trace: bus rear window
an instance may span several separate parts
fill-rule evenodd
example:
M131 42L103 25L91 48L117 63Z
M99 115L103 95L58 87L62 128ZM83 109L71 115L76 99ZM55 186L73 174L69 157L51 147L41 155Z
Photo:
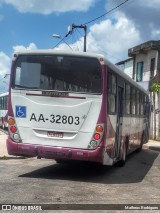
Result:
M67 56L59 55L61 56L53 55L20 55L17 60L14 67L14 78L13 87L16 88L27 89L50 90L63 91L69 92L92 93L101 93L101 67L98 59L94 58L87 57Z

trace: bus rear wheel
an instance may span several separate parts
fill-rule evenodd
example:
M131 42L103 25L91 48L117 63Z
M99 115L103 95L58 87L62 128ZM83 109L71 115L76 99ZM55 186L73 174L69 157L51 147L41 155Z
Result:
M144 133L144 131L141 138L140 147L135 151L140 152L141 151L143 147L143 143L145 142L144 139L145 141Z

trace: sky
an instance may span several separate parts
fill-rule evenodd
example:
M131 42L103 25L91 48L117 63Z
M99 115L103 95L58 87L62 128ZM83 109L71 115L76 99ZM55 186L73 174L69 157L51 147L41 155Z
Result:
M0 93L6 92L8 89L9 76L11 64L13 52L27 49L31 50L38 49L66 49L76 51L83 51L83 39L84 33L83 29L78 28L61 43L57 46L61 39L52 37L53 34L58 34L62 38L68 33L68 26L75 25L87 25L87 52L93 52L105 54L109 60L115 63L128 58L128 49L150 40L160 40L160 0L110 0L26 0L0 0ZM126 1L126 3L96 21L89 22L106 13Z

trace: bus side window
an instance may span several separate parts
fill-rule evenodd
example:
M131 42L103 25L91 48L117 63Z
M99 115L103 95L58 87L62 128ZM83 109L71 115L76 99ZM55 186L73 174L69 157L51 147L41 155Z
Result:
M140 113L140 109L139 111L140 107L140 95L139 91L137 91L136 98L136 103L137 109L136 107L137 112L136 110L138 116Z
M143 97L143 102L144 100L143 104L144 103L143 107L144 105L143 110L143 114L146 115L147 113L146 114L147 109L146 111L147 105L147 98L145 94Z
M116 79L115 75L114 75L110 73L108 75L108 112L111 113L115 113L116 111Z
M135 105L136 107L135 103L136 99L135 92L135 88L132 87L131 92L131 112L134 116L136 111L135 110Z
M143 110L143 96L144 95L140 94L140 115L143 115L144 111Z
M2 97L2 109L4 109L4 97Z
M131 104L131 90L130 85L126 84L125 87L125 114L128 115L130 114L130 112L131 106L130 108Z

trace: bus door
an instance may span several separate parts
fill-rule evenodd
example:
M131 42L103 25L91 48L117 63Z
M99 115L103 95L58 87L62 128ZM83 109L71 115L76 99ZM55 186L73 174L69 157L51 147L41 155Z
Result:
M123 100L124 100L123 96L124 88L118 85L117 88L117 117L116 132L116 155L118 158L120 149L122 134L123 118Z

